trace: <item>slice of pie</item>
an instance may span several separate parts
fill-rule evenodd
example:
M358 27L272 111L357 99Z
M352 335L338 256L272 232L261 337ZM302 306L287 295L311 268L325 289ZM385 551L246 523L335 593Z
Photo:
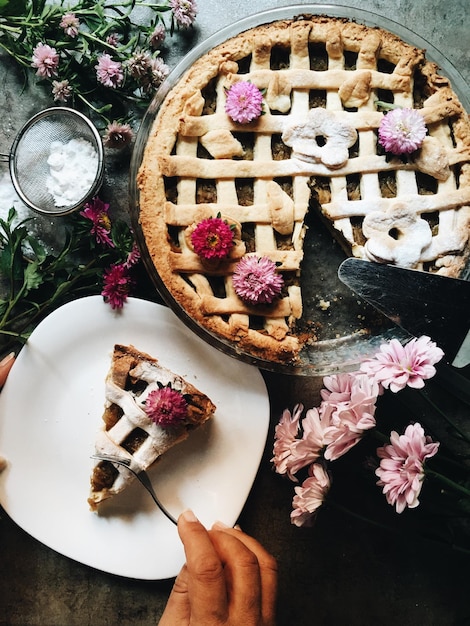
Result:
M305 264L305 252L324 223L348 255L456 277L462 274L470 257L470 127L468 115L449 81L423 51L385 30L323 15L300 15L292 19L265 23L231 38L202 55L174 85L161 102L146 141L136 183L139 195L136 231L140 232L150 271L157 274L157 284L168 303L210 333L216 335L241 352L272 362L294 363L303 347L317 339L312 328L326 326L329 300L336 307L335 292L316 291L306 300L306 289L323 267L314 268L315 255ZM425 140L411 153L397 155L379 141L379 130L389 109L411 110L425 128ZM263 113L251 121L235 119L228 110L228 96L241 84L247 93L253 85L263 93ZM227 236L221 221L233 230L233 246L223 259L201 257L199 241L212 223L213 237L207 241L223 251ZM255 303L247 296L246 281L263 272L270 282L270 293ZM276 284L266 261L270 261L284 280L282 288L274 295ZM252 261L243 262L244 277L239 278L240 262L249 255Z
M103 426L97 435L95 445L96 454L109 455L130 461L130 467L135 471L147 469L172 447L187 438L192 430L200 426L212 417L216 407L208 397L180 376L163 367L156 359L138 350L133 346L115 345L110 369L106 379L106 402L103 417ZM125 489L135 478L125 467L105 461L98 461L94 467L91 479L91 491L88 501L91 509L95 511L101 502Z

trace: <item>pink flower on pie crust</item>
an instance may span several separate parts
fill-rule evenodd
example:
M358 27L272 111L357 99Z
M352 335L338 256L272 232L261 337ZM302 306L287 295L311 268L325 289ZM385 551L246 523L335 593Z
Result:
M293 499L293 509L291 513L291 522L297 526L311 526L314 521L316 512L322 505L331 485L330 477L324 466L319 463L315 463L309 469L309 477L305 480L301 486L295 487L295 495Z
M182 423L186 417L188 406L186 401L182 394L178 391L167 386L151 391L148 395L145 404L145 411L151 420L162 427L176 426Z
M59 62L59 56L55 48L43 43L40 43L34 48L31 66L37 69L36 74L43 78L50 78L57 74L57 69Z
M426 126L422 115L416 109L401 108L397 108L390 111L383 116L378 131L379 141L386 151L396 155L412 153L420 147L426 135Z
M243 257L237 265L233 277L233 283L236 294L243 300L250 304L270 304L280 294L284 282L282 277L277 271L276 264L267 257L259 257L251 254Z
M418 422L407 427L404 434L400 435L393 430L390 437L390 444L377 449L377 453L381 461L376 473L379 478L377 485L383 487L382 491L390 505L395 506L397 513L402 513L406 507L415 509L419 504L419 496L424 478L424 461L436 454L440 444L432 442L430 438L425 436L423 428Z
M196 253L201 257L208 260L213 259L222 259L228 256L233 246L233 232L230 226L220 217L214 218L207 218L198 223L191 235L191 242Z
M382 344L379 351L374 358L365 360L361 365L361 371L373 376L377 382L393 392L397 392L407 386L414 388L423 388L425 380L433 377L436 371L434 365L441 360L444 355L443 351L427 336L413 339L403 346L397 339L393 339L389 342Z
M249 123L258 118L262 114L263 95L261 91L252 83L248 81L240 81L232 85L226 92L226 96L225 111L232 120L239 123Z

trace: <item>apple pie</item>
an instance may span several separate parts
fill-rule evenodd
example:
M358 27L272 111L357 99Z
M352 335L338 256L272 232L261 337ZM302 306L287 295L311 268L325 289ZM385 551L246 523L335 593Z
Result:
M106 381L106 400L102 428L96 436L95 453L119 458L130 462L130 466L134 471L147 470L169 449L187 438L192 430L202 425L213 416L216 407L208 397L180 376L163 367L157 360L132 346L116 345L112 357L112 362ZM101 502L125 489L134 479L133 474L124 467L107 461L97 461L93 469L90 495L88 501L91 509L96 510Z
M304 343L313 339L298 330L303 315L302 270L307 213L316 211L349 255L455 277L460 276L469 259L470 191L470 128L468 116L451 85L425 53L387 31L344 19L300 14L297 18L267 23L236 35L201 56L164 97L149 133L136 182L139 196L138 225L145 250L170 299L201 327L253 356L281 363L295 363ZM419 143L401 154L380 139L379 130L386 115L397 109L413 114L424 129ZM231 117L227 99L237 88L239 111ZM262 94L262 114L249 117L259 101L252 86ZM229 246L227 226L233 235ZM269 281L267 290L258 282Z

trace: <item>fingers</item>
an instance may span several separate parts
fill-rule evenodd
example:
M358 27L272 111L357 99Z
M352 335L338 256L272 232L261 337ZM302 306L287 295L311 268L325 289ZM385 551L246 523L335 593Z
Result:
M236 624L241 624L249 626L261 624L262 609L261 604L261 579L259 563L255 554L242 542L234 535L218 530L210 530L210 536L224 567L227 591L229 616L237 618Z
M212 528L231 536L241 543L256 557L259 570L260 582L260 594L262 623L267 626L275 624L275 615L277 591L277 563L274 557L257 541L252 537L237 529L226 527L217 522Z
M186 566L184 566L175 580L172 591L170 595L164 612L157 626L187 626L190 622L190 608L188 592L188 574Z
M5 383L8 375L14 362L15 358L15 354L12 352L3 358L0 362L0 389Z
M207 531L190 510L186 511L178 518L178 531L185 549L189 600L192 621L196 624L223 622L226 618L228 609L227 594L224 572L221 561Z

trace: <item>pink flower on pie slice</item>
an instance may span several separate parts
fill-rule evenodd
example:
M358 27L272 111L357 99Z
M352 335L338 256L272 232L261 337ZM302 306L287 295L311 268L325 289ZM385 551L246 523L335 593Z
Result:
M183 395L178 391L171 388L171 386L166 386L154 390L149 393L145 402L145 411L151 420L157 424L163 427L177 426L183 422L187 415L188 405Z
M413 339L403 346L397 339L393 339L389 342L381 345L378 353L373 358L364 360L360 370L374 377L377 382L393 392L397 392L407 386L414 388L423 388L425 380L433 377L436 371L434 365L441 360L444 355L443 351L427 336Z
M424 478L424 466L425 460L434 456L438 452L439 444L432 442L430 438L426 436L422 427L418 422L407 427L404 434L400 435L393 430L390 437L390 444L377 449L377 453L381 461L376 473L379 479L376 485L381 486L388 503L396 508L397 513L402 513L405 508L416 508L419 504L419 498Z
M330 477L324 466L320 463L314 463L309 469L309 477L305 480L301 486L295 487L295 495L293 499L293 509L291 513L291 522L297 526L311 526L315 518L315 513L322 505L331 485Z
M241 81L233 84L226 92L226 96L225 111L232 120L239 123L250 123L262 115L263 96L262 92L252 83L248 81Z
M227 222L219 217L205 219L198 223L191 235L191 242L195 252L203 259L223 259L228 256L233 246L233 231Z
M421 114L416 109L401 108L397 108L390 111L383 116L378 131L379 139L379 143L384 147L386 151L396 155L412 153L420 147L426 135L426 128L424 120Z
M284 283L283 278L277 271L277 265L267 257L261 257L251 254L245 256L240 260L235 269L232 280L236 294L243 300L250 304L270 304L281 292Z

